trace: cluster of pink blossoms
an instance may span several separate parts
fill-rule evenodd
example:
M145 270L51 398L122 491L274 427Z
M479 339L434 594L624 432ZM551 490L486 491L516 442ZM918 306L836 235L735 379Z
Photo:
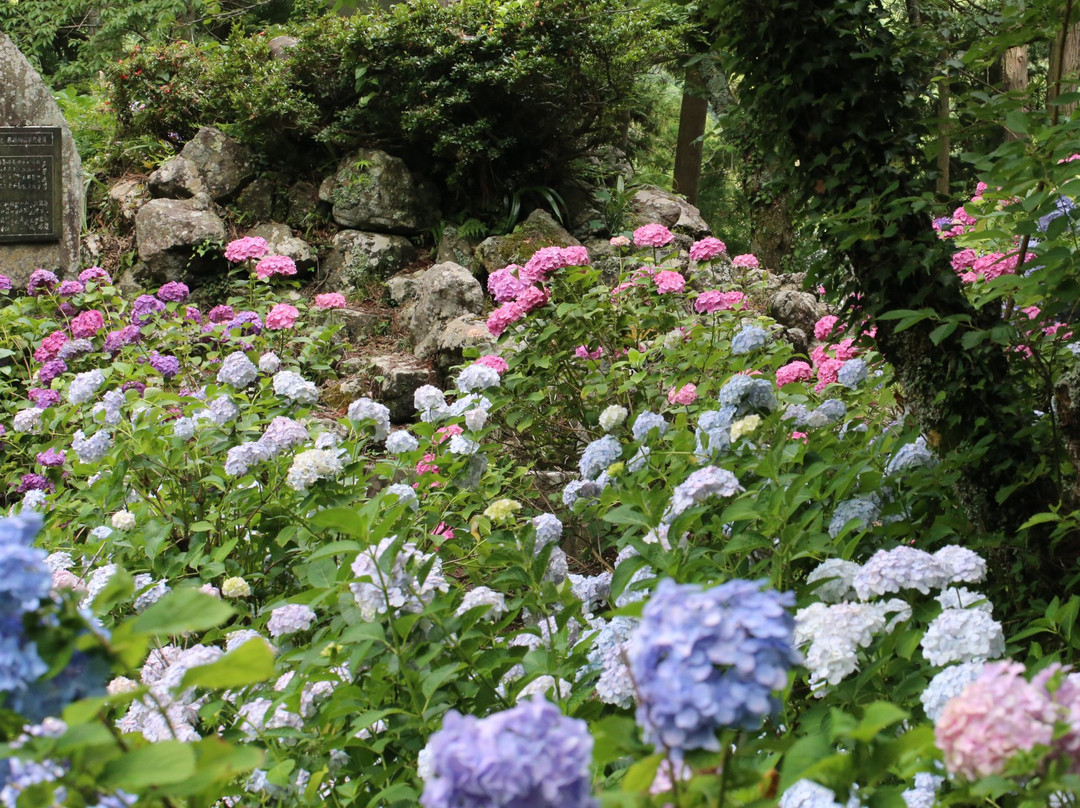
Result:
M1049 747L1073 762L1072 771L1078 771L1077 754L1080 750L1080 683L1068 676L1053 694L1048 687L1050 679L1061 670L1059 666L1052 666L1036 674L1029 683L1024 677L1025 665L1012 661L986 663L978 678L947 703L935 726L935 740L944 755L947 771L970 780L1000 774L1015 754L1032 751L1036 746ZM1064 737L1054 740L1056 722L1065 722L1072 728Z
M776 374L776 383L777 387L782 387L787 384L802 381L809 381L813 376L813 368L807 362L799 360L795 360L777 369Z
M694 243L691 247L689 253L690 259L696 262L708 261L726 251L726 245L719 239L712 237L707 237Z
M1018 252L1008 253L994 252L981 255L971 249L964 249L954 254L951 259L951 266L964 283L973 283L977 280L989 281L1006 274L1015 274L1017 267ZM1036 259L1036 254L1027 252L1023 264L1030 263Z
M225 248L224 257L231 262L236 263L251 259L261 258L268 253L269 247L265 239L258 237L245 237L230 242Z
M475 364L485 366L494 369L497 373L501 374L508 369L508 363L500 356L496 354L486 354L477 359Z
M933 229L938 232L938 237L942 239L952 238L964 234L976 224L976 219L964 209L961 205L953 212L951 217L944 217L933 221Z
M674 237L670 230L662 225L655 223L651 223L638 228L633 232L633 242L636 247L648 247L657 248L665 246L673 241Z
M660 294L677 293L682 292L685 287L685 278L677 271L657 271L652 277L657 289Z
M92 337L104 327L104 317L101 311L95 310L87 310L74 317L70 323L70 327L72 335L77 338L88 338Z
M325 293L314 296L314 307L321 309L332 309L345 308L347 304L346 299L342 293Z
M535 253L523 267L512 264L490 274L488 280L488 290L497 302L503 304L489 315L486 325L493 336L498 337L513 323L521 319L529 313L547 304L550 299L550 292L540 284L553 272L569 266L586 266L591 262L586 248L581 246L561 247L554 246L542 248Z
M742 268L759 268L760 264L756 256L752 254L744 254L733 257L732 261L732 266Z
M695 311L702 314L713 313L720 311L740 308L746 302L746 296L743 292L737 291L724 292L717 290L711 290L700 293L695 301L694 306Z
M669 403L687 406L693 403L698 396L697 392L696 385L689 383L680 388L672 387L668 392L667 396Z
M257 264L255 268L256 277L262 280L266 280L276 275L287 276L293 276L298 272L294 261L287 256L281 255L270 255L261 259Z
M604 350L602 346L599 347L594 350L590 350L587 345L579 345L575 350L575 357L582 359L593 360L593 361L597 360L603 356Z
M860 351L855 345L855 338L847 337L834 344L817 346L811 350L811 360L816 371L818 380L815 386L815 392L821 392L830 384L836 382L839 371L845 362L856 357ZM838 318L828 314L815 324L814 332L817 339L824 340L837 333ZM876 334L876 327L861 332L866 336L873 338ZM778 372L778 385L780 377Z
M298 309L291 305L284 303L278 303L272 307L265 319L265 325L267 329L274 330L280 330L289 329L293 327L299 315Z

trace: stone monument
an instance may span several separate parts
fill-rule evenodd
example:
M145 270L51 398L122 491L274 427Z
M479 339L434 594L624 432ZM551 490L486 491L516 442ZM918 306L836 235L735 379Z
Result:
M16 286L25 286L30 274L39 267L51 270L61 275L70 274L78 267L80 239L84 216L84 186L80 158L70 131L49 88L7 36L0 32L0 273L8 276Z

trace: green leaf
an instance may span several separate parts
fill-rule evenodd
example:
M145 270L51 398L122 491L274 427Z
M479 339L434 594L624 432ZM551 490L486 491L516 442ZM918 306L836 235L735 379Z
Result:
M654 754L637 761L628 770L622 781L622 790L628 792L635 792L644 793L648 791L665 756L661 754Z
M183 782L195 773L195 753L189 746L178 741L162 741L137 748L109 762L103 771L103 783L110 788L136 792L155 787Z
M235 613L233 608L221 600L192 588L183 588L172 591L133 620L131 624L133 632L144 634L179 634L189 631L203 631L219 626Z
M807 769L819 761L831 755L834 751L834 747L830 740L822 733L815 733L798 739L784 754L781 769L780 791L785 790L801 778Z
M894 724L905 720L909 715L906 711L891 703L882 701L875 701L865 708L862 719L856 728L847 734L854 740L870 742L884 729Z
M621 505L604 514L602 519L607 522L620 525L633 525L642 527L649 531L654 527L636 508L630 505Z
M267 643L255 640L246 642L213 663L192 668L187 671L180 687L201 686L213 689L224 689L237 688L256 683L266 681L275 676L274 655Z

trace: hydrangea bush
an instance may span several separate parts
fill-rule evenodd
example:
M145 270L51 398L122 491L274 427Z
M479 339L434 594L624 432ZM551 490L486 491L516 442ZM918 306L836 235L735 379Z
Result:
M1024 635L994 612L993 555L972 549L950 487L954 472L907 423L868 327L830 315L816 324L814 349L800 358L762 308L763 273L753 256L728 257L721 240L706 238L682 254L668 229L654 223L617 240L603 270L584 247L542 247L527 263L490 274L490 331L501 336L496 352L468 358L444 387L418 388L414 423L394 426L386 406L367 398L339 404L324 394L335 368L334 311L349 301L292 295L294 270L248 238L225 248L238 274L235 297L198 308L179 282L127 299L97 267L82 272L75 286L36 272L27 290L5 290L1 469L8 520L0 521L0 732L10 751L1 800L38 804L241 805L686 805L760 802L849 804L964 796L994 775L998 796L1068 790L1078 708L1068 670L1013 662ZM995 720L1004 676L1029 696L992 753L971 752L971 735ZM1035 631L1070 632L1077 604L1057 604ZM1036 787L1021 780L1023 771L1047 773Z

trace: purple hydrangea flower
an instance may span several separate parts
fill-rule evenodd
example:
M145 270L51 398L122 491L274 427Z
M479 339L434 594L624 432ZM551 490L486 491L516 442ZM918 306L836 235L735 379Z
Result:
M154 370L160 374L167 380L172 378L180 372L180 361L176 356L159 354L157 351L153 351L150 356L149 363Z
M187 299L190 295L190 291L187 285L181 282L171 281L161 286L157 293L157 297L160 301L169 302L181 302Z
M107 332L103 348L104 352L110 354L115 354L124 346L133 344L139 340L141 336L141 332L139 326L135 325L129 325L119 330Z
M56 291L59 296L64 297L68 297L80 294L85 290L85 285L76 280L66 280L60 283Z
M46 409L59 403L61 399L61 395L59 391L45 388L34 388L29 391L28 396L35 404L38 409Z
M9 291L12 287L12 285L9 277L5 275L0 275L0 291Z
M202 314L198 307L188 306L185 309L184 319L200 326L202 322Z
M16 493L22 494L32 490L38 490L47 492L51 492L55 490L55 485L47 478L39 474L33 473L27 473L22 476L20 483L15 490Z
M39 296L43 290L47 293L51 293L53 289L58 283L58 278L53 272L43 269L36 269L30 276L27 287L27 294L31 296Z
M461 806L482 806L492 808L594 808L599 804L590 794L590 768L593 740L584 721L564 717L557 707L538 697L482 719L450 711L445 716L442 729L432 735L426 750L431 766L420 802L424 808L457 808Z
M50 384L56 378L67 370L67 364L61 359L54 359L44 364L39 370L38 374L40 383L46 386Z
M261 319L256 312L250 311L241 311L227 323L226 330L240 329L242 334L260 334L263 328L263 324Z
M166 306L162 301L151 295L140 295L135 301L132 307L131 320L134 325L141 325L147 322L158 312L165 310Z
M227 305L219 305L212 308L208 314L208 318L211 323L223 323L228 322L235 317L235 312L233 308Z
M77 279L84 283L93 282L107 285L112 283L112 279L108 272L100 267L94 266L82 271Z
M51 467L62 466L66 461L66 454L62 451L58 451L53 448L50 448L44 452L37 452L36 459L39 464L46 467Z
M794 594L760 589L760 583L734 580L709 589L666 579L660 582L643 612L642 621L630 639L627 656L639 697L637 720L643 728L645 740L677 757L692 749L720 750L716 734L721 728L756 728L780 706L772 692L786 687L788 671L800 658L794 647L794 619L787 609L794 605Z
M121 386L121 391L124 392L131 389L135 389L141 398L146 388L146 384L136 381L126 381Z

